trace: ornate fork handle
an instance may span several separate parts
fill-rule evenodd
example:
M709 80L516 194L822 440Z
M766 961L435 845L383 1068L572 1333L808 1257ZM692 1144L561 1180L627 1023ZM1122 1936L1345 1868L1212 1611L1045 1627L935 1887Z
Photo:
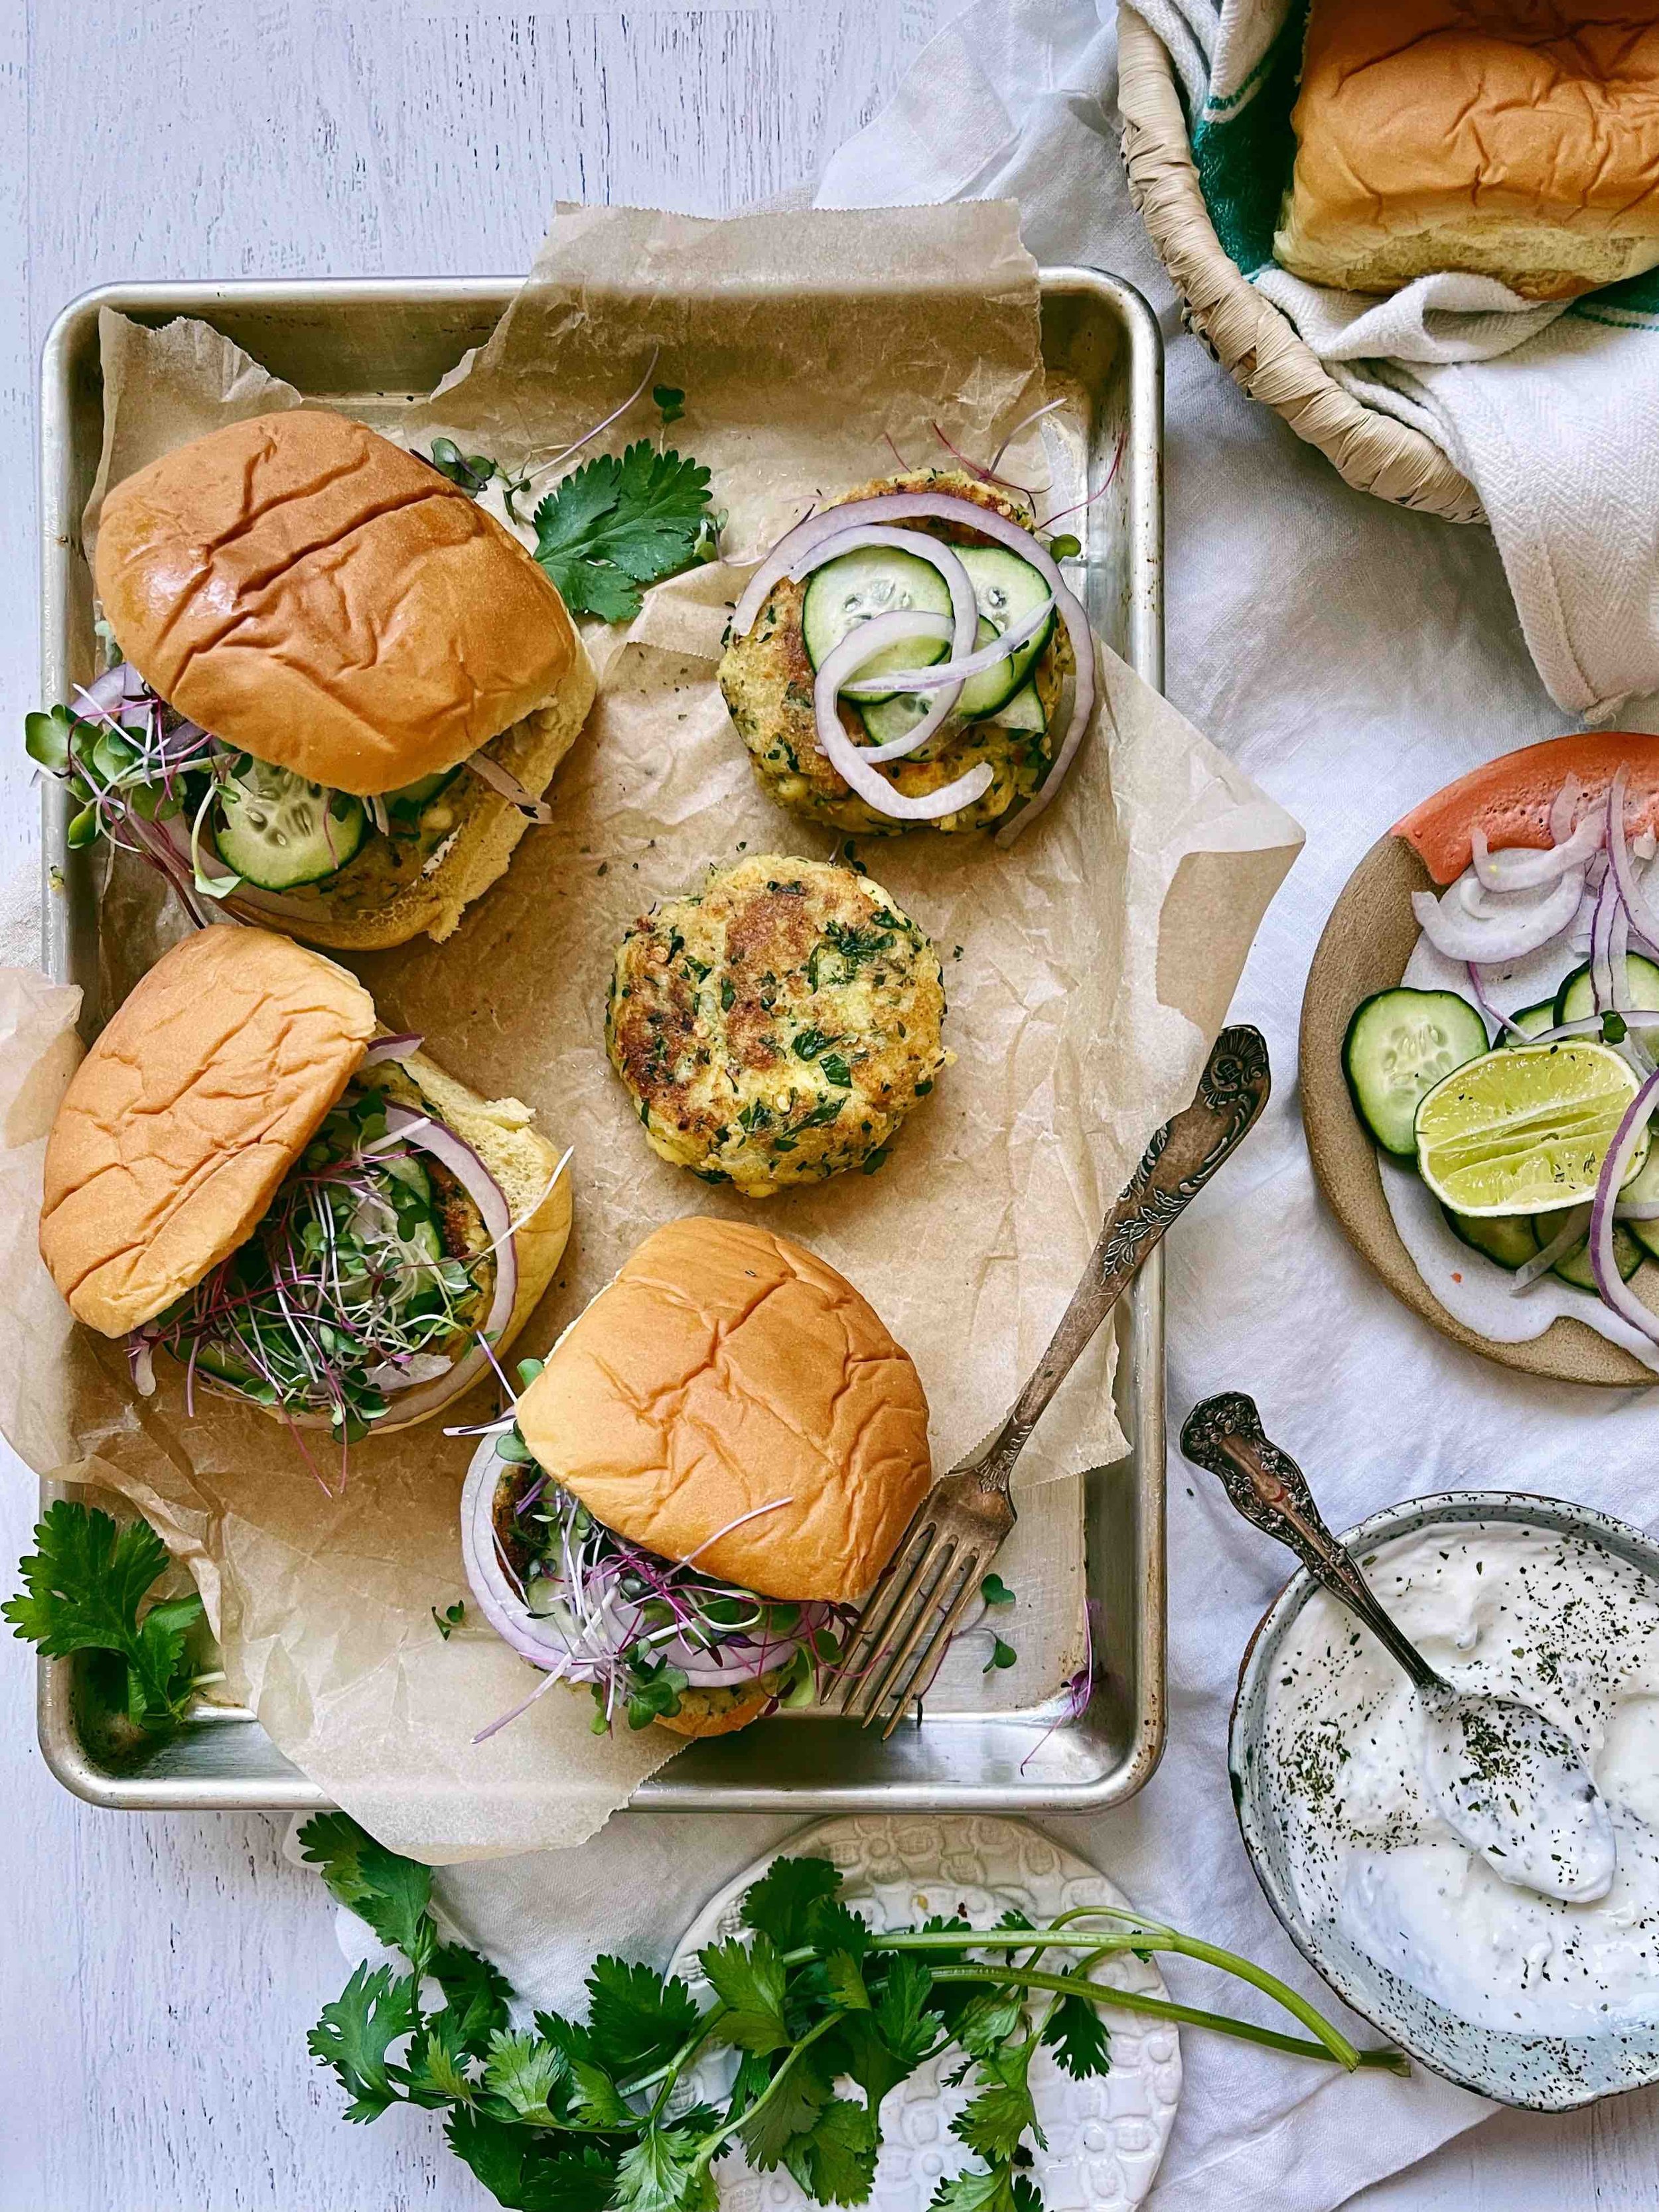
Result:
M1235 1151L1265 1106L1271 1089L1267 1042L1255 1027L1237 1025L1223 1030L1211 1052L1192 1103L1156 1133L1103 1228L1086 1270L1042 1359L977 1470L981 1486L1006 1495L1015 1462L1050 1400L1145 1260L1170 1226Z

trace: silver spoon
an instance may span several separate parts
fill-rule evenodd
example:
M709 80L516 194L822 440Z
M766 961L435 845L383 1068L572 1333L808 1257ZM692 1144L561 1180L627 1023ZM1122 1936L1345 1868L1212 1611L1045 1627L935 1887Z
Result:
M1577 1747L1564 1729L1522 1699L1493 1694L1459 1692L1435 1670L1382 1609L1353 1559L1327 1528L1296 1462L1266 1437L1254 1401L1243 1393L1228 1392L1202 1402L1188 1417L1180 1438L1185 1456L1218 1477L1238 1512L1291 1549L1323 1587L1353 1612L1411 1678L1422 1703L1425 1779L1437 1809L1450 1830L1507 1882L1565 1900L1589 1902L1606 1895L1613 1875L1617 1847L1609 1815Z

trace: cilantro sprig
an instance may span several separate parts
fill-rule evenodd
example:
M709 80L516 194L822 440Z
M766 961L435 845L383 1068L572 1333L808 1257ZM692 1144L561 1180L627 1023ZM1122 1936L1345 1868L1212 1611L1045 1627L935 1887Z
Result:
M198 1681L195 1662L186 1651L188 1634L204 1613L198 1594L154 1602L144 1610L144 1600L169 1564L169 1554L155 1533L142 1520L120 1528L109 1515L76 1502L58 1500L33 1530L37 1551L20 1562L24 1590L0 1606L0 1615L20 1638L35 1644L44 1656L56 1660L84 1650L112 1655L125 1673L122 1706L128 1726L139 1735L158 1740L173 1735L181 1724Z
M709 511L710 470L672 451L660 451L647 440L630 444L621 456L601 455L580 465L559 482L534 510L535 556L574 613L594 614L610 623L631 620L640 611L641 589L694 566L713 550L714 520Z
M929 2212L1042 2212L1031 2151L1044 2145L1030 2077L1040 2050L1079 2081L1110 2069L1110 2043L1100 2008L1133 2010L1215 2030L1304 2057L1404 2073L1407 2061L1392 2050L1358 2051L1294 1991L1249 1962L1127 1911L1078 1911L1039 1929L1015 1912L982 1930L960 1915L892 1932L872 1931L842 1900L839 1870L822 1858L779 1858L742 1901L743 1932L699 1953L708 1999L647 1966L603 1955L589 1971L586 2021L538 2011L530 2027L514 2025L508 1986L485 1960L442 1940L431 1908L431 1870L391 1854L340 1813L317 1816L301 1831L301 1848L331 1887L410 1967L360 1966L309 2036L311 2052L339 2077L351 2120L368 2121L398 2101L447 2109L449 2144L498 2203L518 2212L719 2212L716 2160L737 2145L759 2171L786 2170L815 2203L850 2206L868 2201L880 2148L882 2100L916 2069L954 2049L973 2094L951 2125L966 2162L939 2185ZM1246 1980L1292 2014L1305 2037L1091 1981L1090 1969L1116 1954L1184 1953ZM724 2104L685 2103L687 2075L702 2057L724 2050L736 2060ZM429 2010L427 1991L435 1983L444 2002Z

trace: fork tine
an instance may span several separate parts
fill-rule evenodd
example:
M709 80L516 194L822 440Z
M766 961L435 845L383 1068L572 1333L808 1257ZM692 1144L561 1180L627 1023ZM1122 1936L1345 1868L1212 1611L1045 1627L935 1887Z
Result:
M902 1600L890 1612L866 1656L864 1672L843 1709L848 1715L868 1720L891 1673L891 1657L900 1640L908 1638L914 1620L926 1620L932 1597L956 1547L954 1540L933 1528L906 1579Z
M923 1569L933 1537L933 1522L924 1501L860 1612L842 1657L832 1678L826 1704L840 1694L842 1711L850 1711L852 1698L860 1684L854 1663L860 1657L860 1646L868 1643L867 1659L872 1662L878 1654L887 1626L908 1596L918 1573Z
M883 1741L887 1741L912 1704L919 1706L925 1698L942 1664L958 1622L976 1591L992 1553L982 1550L969 1556L965 1576L949 1609L920 1659L883 1732Z
M902 1684L931 1624L956 1601L956 1579L963 1553L961 1540L954 1535L942 1534L929 1553L927 1566L933 1571L919 1585L910 1610L872 1668L872 1686L862 1709L865 1726L872 1726L880 1717L887 1696Z

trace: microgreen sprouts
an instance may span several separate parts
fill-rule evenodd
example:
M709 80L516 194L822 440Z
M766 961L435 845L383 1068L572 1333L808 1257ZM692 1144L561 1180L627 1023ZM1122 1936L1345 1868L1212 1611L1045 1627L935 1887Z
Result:
M185 1296L132 1334L135 1359L163 1348L185 1366L188 1405L200 1379L291 1415L323 1416L340 1443L356 1441L392 1409L395 1393L444 1375L487 1304L493 1266L471 1201L447 1181L434 1198L434 1183L446 1170L420 1155L413 1137L387 1138L385 1095L354 1086L327 1117L250 1238ZM467 1257L447 1250L441 1222L459 1212L468 1225Z

